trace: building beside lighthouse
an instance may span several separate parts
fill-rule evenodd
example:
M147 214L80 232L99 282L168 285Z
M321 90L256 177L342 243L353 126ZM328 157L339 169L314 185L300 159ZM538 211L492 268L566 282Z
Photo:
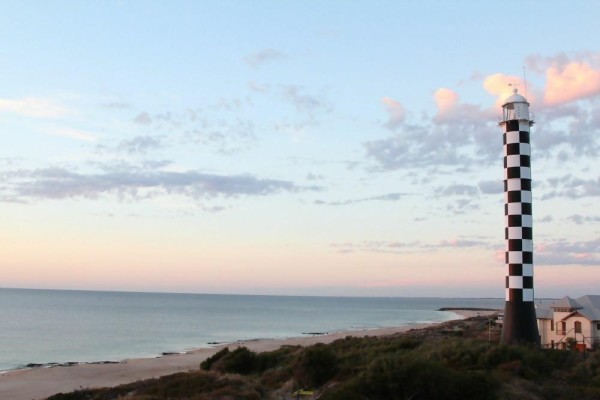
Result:
M541 338L541 345L545 348L551 348L566 349L572 346L580 350L589 350L600 347L600 295L587 295L574 299L566 296L545 307L537 307L538 326Z
M507 98L502 106L502 116L499 124L503 129L504 161L504 192L505 202L504 206L505 222L505 259L507 271L505 283L505 307L501 343L527 343L540 344L540 338L536 318L534 302L533 244L531 175L531 165L530 128L534 123L530 116L528 101L514 89L513 94Z

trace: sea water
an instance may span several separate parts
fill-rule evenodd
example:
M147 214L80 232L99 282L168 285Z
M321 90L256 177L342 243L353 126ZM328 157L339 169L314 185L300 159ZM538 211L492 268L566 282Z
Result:
M379 328L438 322L456 318L456 313L435 311L442 307L479 307L502 308L503 299L405 298L314 297L194 294L141 293L15 289L0 289L0 371L24 367L30 364L115 361L129 358L158 356L165 352L181 352L215 344L242 340L295 337L308 334Z

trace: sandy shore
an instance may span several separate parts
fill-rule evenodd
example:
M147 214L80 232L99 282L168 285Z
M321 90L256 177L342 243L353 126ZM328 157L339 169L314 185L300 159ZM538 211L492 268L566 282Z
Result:
M307 346L318 343L329 343L347 336L381 336L404 332L413 329L423 328L430 325L423 324L401 327L370 330L342 332L324 335L308 336L278 340L254 340L192 351L184 354L169 355L157 358L131 359L112 364L83 364L66 367L62 366L11 371L0 375L0 399L23 400L43 399L57 393L65 393L84 388L108 387L161 376L198 369L201 362L226 346L234 348L241 345L258 352L274 350L284 345L298 345ZM452 310L461 318L466 318L478 315L491 315L493 311L474 311Z

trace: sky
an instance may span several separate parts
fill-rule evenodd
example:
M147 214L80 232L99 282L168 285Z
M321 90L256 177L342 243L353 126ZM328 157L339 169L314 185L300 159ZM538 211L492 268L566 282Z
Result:
M531 134L536 298L600 294L600 26L598 1L332 1L5 1L1 4L0 22L0 287L295 295L504 297L504 233L502 131L498 124L502 101L516 87L530 102L535 121Z

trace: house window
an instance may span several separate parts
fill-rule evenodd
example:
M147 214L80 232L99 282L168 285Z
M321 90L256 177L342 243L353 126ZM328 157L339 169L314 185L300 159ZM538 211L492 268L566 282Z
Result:
M566 333L566 323L565 321L561 321L557 327L557 334L565 335Z
M554 321L552 320L550 320L550 330L553 331L554 331Z
M575 333L582 333L582 326L581 322L577 321L576 321L574 325L575 329Z
M600 330L600 323L597 323L597 330Z

